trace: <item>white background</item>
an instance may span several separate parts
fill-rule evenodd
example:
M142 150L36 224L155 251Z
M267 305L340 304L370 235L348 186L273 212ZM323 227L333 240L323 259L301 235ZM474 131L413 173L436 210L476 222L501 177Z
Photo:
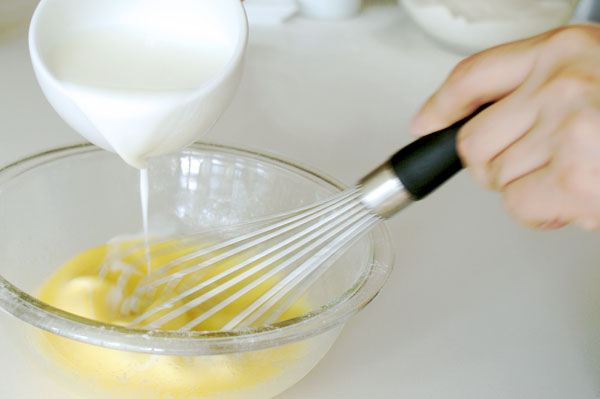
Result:
M519 226L504 213L499 196L479 189L464 172L429 198L407 209L388 223L397 252L396 268L381 295L349 323L327 357L304 379L279 399L386 398L468 399L519 398L600 398L600 233L583 233L571 228L549 233L531 232ZM421 33L398 7L382 6L366 8L358 18L336 22L313 21L297 18L277 27L252 27L245 74L239 92L230 108L205 139L270 152L308 165L351 184L411 139L406 131L411 116L461 57L441 48ZM24 35L14 31L0 35L0 165L45 149L81 141L78 135L63 123L46 102L33 76ZM10 386L29 383L26 376L12 368L14 353L1 325L7 317L1 316L0 329L0 397L9 398L22 390ZM41 391L22 398L44 397Z

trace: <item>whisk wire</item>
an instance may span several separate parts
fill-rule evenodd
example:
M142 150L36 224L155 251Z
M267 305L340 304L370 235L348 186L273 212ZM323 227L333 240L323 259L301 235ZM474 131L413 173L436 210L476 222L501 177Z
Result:
M274 267L266 273L225 299L195 318L187 324L183 326L180 330L185 331L189 331L208 318L232 303L244 295L257 287L265 281L301 259L315 251L315 250L345 229L355 220L353 219L344 223L336 222L327 227L326 231L320 230L315 234L304 239L295 245L295 249L304 247L304 248L280 264ZM267 265L260 265L256 266L254 272L263 270L274 262L269 258ZM229 282L216 288L215 296L230 286ZM183 305L182 308L189 308L199 305L195 302L193 306ZM286 250L284 256L292 252ZM311 242L313 243L305 247L303 246ZM301 268L294 268L295 272ZM355 213L362 211L359 208ZM314 240L320 238L319 242ZM272 293L268 292L262 296ZM251 304L247 309L253 307ZM227 325L224 329L228 329Z
M131 324L136 326L152 316L171 307L179 301L191 296L214 283L223 279L262 259L266 260L250 269L218 286L206 293L194 299L182 306L164 315L151 323L146 327L154 327L159 326L183 314L189 310L249 277L263 271L271 265L287 256L320 236L343 221L343 219L336 220L340 214L352 215L361 210L357 206L357 201L351 202L345 200L329 206L332 208L338 208L337 213L333 213L323 218L316 223L304 229L299 233L278 243L242 262L218 274L171 298L164 303L147 311L135 319ZM241 251L234 251L226 256L218 256L188 269L185 273L177 273L166 276L152 285L154 286L171 280L179 281L194 272L224 260ZM249 248L257 247L255 241ZM331 225L324 229L320 229L327 224ZM259 282L264 281L268 277L263 277ZM310 235L314 230L319 233ZM305 240L298 240L304 236ZM268 257L271 253L276 255ZM275 273L269 273L270 276ZM254 288L253 284L250 289Z
M271 223L265 228L261 229L239 236L233 238L212 246L195 251L190 254L175 259L152 273L153 282L149 284L145 284L133 294L139 294L145 290L151 290L164 283L172 280L176 278L182 278L186 276L176 273L167 275L165 278L159 278L178 266L182 264L180 263L191 261L216 252L228 247L236 245L234 248L221 254L216 257L211 258L209 262L203 262L192 267L186 270L187 274L196 272L212 264L257 246L270 239L279 236L300 226L312 222L328 212L332 206L340 206L355 200L358 194L355 192L350 192L339 198L335 198L313 207L306 211L298 215L284 220L278 223ZM252 241L242 245L239 244L252 238ZM269 232L271 234L262 235ZM295 210L294 214L299 213Z
M372 221L368 212L361 211L324 237L311 248L307 248L308 252L321 247L321 249L297 267L268 291L237 315L225 325L224 330L249 327L271 309L280 309L282 314L288 307L284 304L274 307L296 287L294 299L289 301L289 306L304 293L305 289L298 289L300 283L304 282L306 290L316 278L309 280L307 278L318 269L325 271L329 265L337 260L335 254L343 255L340 251L348 242L349 238L361 231L364 226L370 225ZM315 273L317 277L321 274ZM333 241L328 241L333 237Z
M380 222L381 218L371 217L356 224L356 229L350 231L334 243L329 248L330 253L322 257L324 261L316 267L306 268L308 271L299 276L294 282L287 287L284 295L280 295L279 300L273 299L266 303L263 310L258 310L251 317L235 327L240 329L248 327L270 310L269 316L264 320L264 324L272 324L316 282L338 259L344 255L346 249L350 247L360 240L368 230L376 224ZM345 237L349 238L347 242L341 242ZM280 304L277 303L281 300Z
M191 327L187 325L180 329L184 330L194 327L268 279L292 264L311 251L312 247L301 249L308 244L319 238L344 221L344 219L336 219L337 214L333 214L309 228L256 255L250 259L221 273L206 281L197 285L186 291L174 297L160 306L153 309L137 318L134 322L139 323L151 316L170 307L177 302L196 293L200 290L261 259L265 260L205 293L193 299L149 324L147 327L154 328L161 326L179 316L198 306L248 278L273 266L279 261L296 252L296 253L261 276L222 302L205 312L190 323ZM353 215L362 210L356 207L356 203L351 203L341 208L342 212ZM273 252L274 256L268 257Z

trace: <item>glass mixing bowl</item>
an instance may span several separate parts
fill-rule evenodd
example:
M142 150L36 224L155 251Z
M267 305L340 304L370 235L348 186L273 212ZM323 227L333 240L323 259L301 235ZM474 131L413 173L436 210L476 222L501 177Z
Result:
M0 170L0 296L0 308L17 318L1 315L0 341L9 342L15 356L0 359L0 370L36 380L38 384L14 383L5 394L20 397L43 394L47 398L85 397L90 398L268 398L276 395L304 377L327 352L339 334L345 321L371 301L382 287L392 268L393 254L385 227L381 223L356 244L311 287L307 294L311 308L305 315L272 325L239 331L186 333L138 330L101 323L57 309L36 299L40 287L55 270L76 254L104 243L118 235L139 233L141 226L138 171L128 166L112 153L85 144L52 150L23 159ZM184 233L237 222L297 208L326 198L344 188L340 184L308 169L268 155L213 144L195 144L180 153L155 159L149 167L150 189L149 224L168 231Z

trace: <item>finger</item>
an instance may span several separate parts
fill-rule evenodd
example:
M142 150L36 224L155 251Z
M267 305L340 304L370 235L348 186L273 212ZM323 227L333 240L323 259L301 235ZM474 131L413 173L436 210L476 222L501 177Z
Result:
M568 200L565 207L572 220L580 227L585 230L592 230L597 229L600 222L600 183L600 164L598 164L598 158L595 160L586 160L584 154L579 153L576 161L565 164L559 164L556 181L558 185Z
M523 136L536 123L538 112L537 104L532 101L521 101L519 96L515 93L485 109L466 124L459 132L457 139L457 151L464 165L468 167L477 180L484 185L488 185L489 181L487 177L487 166L490 161L495 158L509 146Z
M544 117L545 122L555 127L550 129L552 133L546 142L558 150L546 164L506 184L503 190L505 203L509 211L524 224L541 229L558 228L567 223L574 222L583 229L597 229L600 221L600 187L597 183L600 179L600 164L599 160L600 134L596 133L600 116L596 111L582 110L574 112L561 113L556 109L551 109L553 116ZM562 122L556 122L557 117Z
M561 125L557 128L560 134L557 139L557 152L554 157L556 180L557 184L568 197L569 212L573 215L573 219L584 229L595 229L596 223L600 221L600 132L597 128L600 124L600 113L594 107L586 107L568 114Z
M482 105L500 99L515 90L526 78L533 68L537 56L540 50L536 45L540 39L536 37L496 47L474 55L460 62L442 85L426 102L413 120L411 126L412 134L420 135L441 129L469 115Z
M562 132L568 129L578 132L582 131L581 126L573 123L571 114L579 114L575 112L582 106L580 101L576 101L574 106L570 100L542 94L529 78L518 90L499 102L494 112L479 125L479 121L475 121L462 132L462 143L459 142L467 162L472 162L474 169L481 169L476 174L485 186L499 190L507 184L548 162L553 152L560 147L568 154L580 154L582 150L575 148L565 151L573 140L560 144L559 137L565 136ZM496 126L501 126L503 120L509 120L511 114L515 115L507 126L515 130L506 134L494 130ZM587 116L579 119L590 120L585 127L596 135L597 118ZM523 128L518 123L529 123L533 121L531 127L518 138L517 130ZM595 147L587 136L584 141ZM500 146L506 147L498 152ZM483 164L489 156L489 162ZM574 137L573 133L567 137ZM495 151L497 155L490 155ZM597 159L597 150L594 154Z
M589 231L598 230L600 229L600 220L598 220L590 218L585 218L587 219L578 220L574 223L583 230Z
M467 58L458 64L444 83L429 99L414 118L411 127L412 134L421 135L444 128L469 115L482 105L500 99L515 90L530 74L535 69L543 69L561 58L588 51L596 46L598 42L597 28L581 25L554 29L526 39L494 47Z
M550 163L512 182L505 187L503 191L505 205L509 212L519 221L526 226L539 229L551 229L560 227L569 223L572 221L572 217L566 213L565 200L564 193L559 189Z
M530 173L548 163L552 154L552 144L549 136L552 130L551 126L538 119L532 128L523 135L515 142L511 144L502 152L482 167L482 173L485 185L491 189L499 191L511 182Z

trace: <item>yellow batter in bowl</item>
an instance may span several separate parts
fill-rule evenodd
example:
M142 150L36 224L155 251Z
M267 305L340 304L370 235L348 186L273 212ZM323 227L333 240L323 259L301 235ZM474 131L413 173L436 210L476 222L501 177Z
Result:
M39 341L43 353L77 378L90 382L112 397L134 398L187 399L222 397L253 397L252 392L259 389L264 393L264 384L272 384L274 388L291 377L289 370L295 368L302 369L302 362L312 361L309 349L310 340L256 352L207 356L175 356L142 354L105 348L71 340L49 333L43 333ZM42 287L39 298L46 303L74 314L106 323L125 325L136 315L122 315L110 306L109 295L116 285L120 273L108 273L102 278L99 273L109 247L105 245L90 249L76 256L57 270ZM226 307L197 327L198 330L218 329L223 320L229 320L252 301L261 292L251 292L249 296L240 298L234 305ZM281 316L280 321L304 314L308 309L308 303L300 299ZM152 257L152 269L158 268L168 262L170 258ZM286 375L281 382L277 380L285 369ZM229 266L221 264L216 270Z

